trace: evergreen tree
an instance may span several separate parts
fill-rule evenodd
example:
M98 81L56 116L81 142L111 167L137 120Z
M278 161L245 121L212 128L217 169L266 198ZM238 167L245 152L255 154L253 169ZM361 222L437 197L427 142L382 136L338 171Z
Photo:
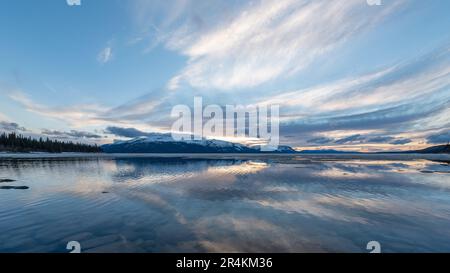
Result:
M52 140L48 138L45 140L41 137L38 139L34 139L30 137L26 137L22 135L18 135L14 132L9 134L3 133L0 136L0 151L23 152L48 152L52 153L69 152L83 152L90 153L101 152L101 148L96 145L91 145L79 143L67 142L60 141L56 140Z

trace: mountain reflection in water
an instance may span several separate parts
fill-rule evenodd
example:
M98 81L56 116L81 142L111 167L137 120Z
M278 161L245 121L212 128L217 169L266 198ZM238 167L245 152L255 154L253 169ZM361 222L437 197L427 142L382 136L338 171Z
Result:
M0 159L0 178L17 180L0 186L29 187L25 190L0 190L0 252L68 252L65 248L68 241L79 241L84 252L366 252L367 241L381 242L382 252L450 252L450 165L426 160L325 159L300 156L270 158L266 157L206 158L182 156L160 158L88 158Z

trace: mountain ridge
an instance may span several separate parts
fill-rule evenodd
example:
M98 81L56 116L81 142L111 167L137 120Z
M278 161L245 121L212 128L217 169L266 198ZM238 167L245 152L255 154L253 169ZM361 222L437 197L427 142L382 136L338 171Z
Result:
M207 139L203 138L200 140L190 139L178 141L175 141L170 134L156 134L156 133L149 136L143 136L124 141L116 141L111 144L106 144L101 146L102 151L106 153L297 153L294 149L289 146L279 146L275 151L261 151L262 146L247 146L242 144L213 139Z
M344 154L348 153L367 154L381 154L386 153L390 154L407 153L434 154L441 153L450 154L450 145L438 145L419 150L401 151L371 152L372 153L343 151L335 150L308 150L296 151L291 146L281 145L275 150L271 151L262 151L260 146L248 146L241 144L221 140L200 138L201 140L189 139L178 141L173 140L171 134L164 134L154 133L150 135L139 137L124 141L120 140L110 144L106 144L101 146L102 151L106 153L271 153L294 154Z

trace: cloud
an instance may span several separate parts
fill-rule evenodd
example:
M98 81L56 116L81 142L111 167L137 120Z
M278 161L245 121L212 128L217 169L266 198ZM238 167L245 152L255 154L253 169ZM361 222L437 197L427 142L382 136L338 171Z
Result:
M334 131L347 132L362 131L362 133L353 133L352 137L361 136L352 142L352 138L348 139L339 139L333 144L340 145L346 144L350 145L367 143L366 139L362 136L364 131L373 131L378 134L383 134L392 136L410 132L417 132L424 131L420 134L419 138L426 136L430 126L421 122L421 120L431 118L442 112L443 109L447 109L450 104L444 101L442 104L426 103L413 103L389 109L354 115L333 117L317 117L305 118L292 122L280 124L280 132L283 134L295 134L298 136L295 140L289 139L287 144L298 146L302 146L309 143L301 141L317 134L325 135L330 138L334 137ZM389 144L393 144L400 145L402 141L393 141Z
M420 56L392 65L387 66L375 71L293 91L279 90L270 95L264 96L265 92L250 92L239 96L239 103L248 104L279 104L281 112L280 134L286 145L300 146L307 144L324 145L366 144L375 143L397 145L420 142L426 139L429 132L441 131L450 125L449 113L450 99L450 68L448 64L450 53L447 45ZM169 92L165 89L151 91L145 95L115 107L107 107L100 105L75 105L64 107L49 107L32 101L24 92L8 92L9 97L22 104L25 109L44 116L63 121L73 127L98 126L114 126L122 128L136 128L147 131L167 131L171 124L170 111L173 105L192 102L193 92ZM204 104L221 102L225 104L234 96L222 97L214 92L210 92L204 96ZM352 131L343 137L326 133L337 130ZM354 141L342 138L358 134L366 138ZM425 132L418 137L410 137L408 132ZM372 135L366 135L366 130L378 130ZM295 135L296 138L284 139L288 135ZM387 135L392 138L381 139ZM321 139L316 136L326 137Z
M367 143L385 143L395 145L402 145L407 144L412 142L412 140L411 139L403 138L397 138L390 136L377 136L367 140Z
M365 139L366 138L359 134L354 135L350 136L349 136L335 141L336 144L341 144L358 143L363 143Z
M307 143L314 144L326 144L330 143L334 141L334 139L325 137L319 137L315 138L307 140Z
M411 143L413 141L410 139L399 139L395 140L391 142L390 143L390 144L397 145L402 145Z
M35 102L23 92L19 90L14 90L8 92L11 99L21 104L25 110L47 117L65 122L74 127L79 127L103 124L104 122L101 117L102 115L108 108L96 104L84 105L74 105L66 107L51 107L44 105Z
M83 131L71 130L67 132L63 131L51 130L44 129L41 133L44 135L52 136L57 137L66 137L81 138L96 139L100 139L103 137L100 135Z
M134 128L126 128L110 126L106 128L105 133L112 134L120 137L133 138L143 136L147 136L150 134Z
M108 46L101 50L100 52L97 56L97 61L101 64L105 64L109 62L112 58L113 54L112 53L112 47Z
M154 122L155 117L159 117L164 114L162 112L163 108L169 116L170 112L170 109L165 109L169 100L165 94L166 90L164 89L157 89L147 94L134 99L124 103L116 107L111 108L102 115L112 119L128 121L146 120L152 117ZM166 105L163 105L164 102Z
M170 81L169 88L177 89L183 82L195 88L227 90L257 86L279 78L284 79L294 75L311 64L315 59L328 53L351 38L365 31L398 9L403 2L386 3L382 9L374 9L362 4L360 0L338 1L318 0L314 1L298 0L264 0L245 4L239 9L232 11L232 15L221 19L197 16L193 23L183 24L188 20L173 20L180 23L177 28L172 26L168 36L163 38L166 47L189 58L186 67Z
M402 133L434 131L447 128L450 124L450 68L447 64L450 60L449 45L444 45L416 58L392 65L367 74L347 78L291 92L282 92L278 95L272 95L255 102L257 104L279 105L281 110L280 133L286 135L301 134L303 139L310 139L318 135L333 138L325 132L341 130L361 131L366 130L378 130L384 132L380 136L389 136L393 137ZM408 139L396 139L389 144L398 145L410 143ZM289 139L292 145L304 145L309 143L297 137L296 143ZM424 133L420 137L424 138L428 134Z
M8 131L26 131L28 130L24 127L22 127L18 124L13 122L10 122L0 121L0 129Z
M6 121L4 120L9 120L9 118L4 114L0 112L0 120Z
M400 105L424 100L441 102L442 97L449 99L448 92L450 85L450 68L448 64L450 57L449 44L421 56L362 75L350 77L300 90L285 92L260 101L266 104L278 104L298 114L306 114L313 115L322 114L333 115L352 114L375 111L384 108L390 108Z
M396 138L389 136L377 136L372 138L371 138L367 140L367 142L372 143L388 143L394 140Z
M431 144L444 144L449 142L450 140L450 131L448 130L445 131L437 134L434 134L427 137L427 142Z
M398 138L391 136L386 136L380 135L376 136L370 135L355 134L342 138L336 139L325 137L320 137L308 140L307 143L320 145L331 144L329 145L335 144L339 145L358 144L381 144L402 145L407 144L412 142L412 140L407 138Z
M25 110L32 112L51 119L60 121L73 128L94 127L100 128L106 126L112 125L119 126L131 126L157 132L162 130L158 126L170 128L171 123L170 116L171 107L166 100L165 105L161 105L164 99L159 89L155 91L115 107L108 107L103 105L93 104L82 104L59 107L52 107L41 104L34 101L25 93L19 90L8 91L9 98L21 104ZM151 125L156 124L156 126Z

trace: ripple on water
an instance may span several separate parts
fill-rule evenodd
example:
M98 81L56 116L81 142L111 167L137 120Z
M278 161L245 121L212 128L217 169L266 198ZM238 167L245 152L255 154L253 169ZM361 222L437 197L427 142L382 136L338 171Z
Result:
M320 161L256 159L246 160L185 160L109 160L52 162L16 163L14 168L0 167L1 179L17 178L18 182L5 182L4 186L30 185L29 191L0 191L0 251L27 252L68 252L65 248L68 241L80 241L84 252L199 251L271 251L365 251L365 242L378 239L383 240L384 249L392 251L410 251L416 249L436 251L450 251L450 233L444 227L450 226L450 198L446 189L450 189L449 166L426 161L324 160Z

